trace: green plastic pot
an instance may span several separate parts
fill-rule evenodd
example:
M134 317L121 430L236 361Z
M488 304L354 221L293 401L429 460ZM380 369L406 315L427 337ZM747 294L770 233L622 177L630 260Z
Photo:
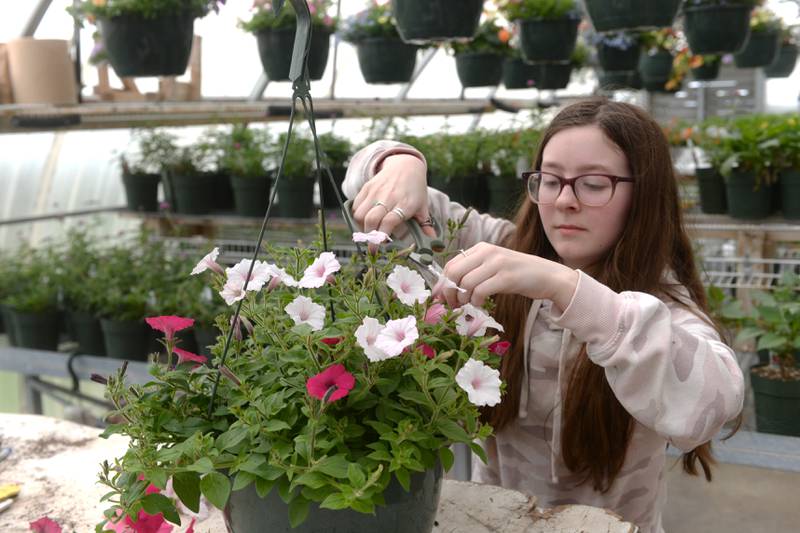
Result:
M195 214L199 215L211 213L215 206L215 183L218 179L212 174L182 175L171 174L169 178L174 202L173 208L177 213L186 214Z
M275 81L287 81L289 78L296 27L266 29L256 33L259 54L262 66L269 79ZM312 31L308 59L309 76L313 80L318 80L323 77L328 61L331 32L326 28L319 26L312 26Z
M471 39L477 32L481 15L483 8L484 0L392 0L392 10L398 31L404 42L415 43L459 39Z
M10 346L17 346L18 344L16 336L16 323L13 311L7 306L0 304L0 316L4 324L6 333L7 334Z
M643 87L641 75L638 70L632 71L621 71L601 72L599 75L599 85L604 91L625 90L638 90Z
M416 62L417 46L405 43L399 39L374 38L358 42L356 46L360 69L366 83L371 84L383 84L408 83L412 78Z
M701 212L708 214L723 214L727 213L727 209L726 188L724 179L715 168L697 168L695 172L699 190Z
M462 86L466 88L471 87L498 86L502 78L504 57L498 54L488 53L463 53L455 56L456 67L458 76Z
M158 185L161 179L160 175L156 174L131 174L123 173L122 177L126 198L126 202L128 209L132 211L153 212L158 212Z
M233 191L235 210L238 215L248 217L256 217L263 218L266 212L269 201L271 182L270 177L266 175L262 177L251 177L231 176L230 180Z
M101 323L101 328L103 332L106 354L110 357L138 361L147 361L150 348L150 329L143 320L133 321L121 321L102 318Z
M794 436L800 436L800 381L785 381L768 379L759 375L755 371L762 366L756 366L751 369L750 375L755 404L757 430L761 432Z
M578 26L580 22L580 18L565 18L557 20L529 19L517 21L520 34L520 44L524 59L530 62L552 62L569 61L576 46Z
M750 33L750 5L715 5L688 7L684 7L684 31L691 50L696 55L719 55L739 52L744 46Z
M598 61L603 71L607 72L628 71L636 70L638 66L641 53L641 46L637 44L625 49L618 48L601 42L597 47L597 55Z
M596 31L601 32L624 29L657 28L672 26L674 19L682 0L585 0L585 5L589 16Z
M767 218L773 212L772 199L773 189L762 184L756 188L756 176L754 172L742 171L733 171L726 181L726 192L729 215L734 218L750 220Z
M110 18L97 18L98 25L110 64L119 77L154 76L176 76L184 73L190 57L194 33L193 28L195 16L187 10L153 18L146 18L136 14L122 15Z
M653 54L642 54L639 64L639 71L641 75L643 86L647 91L666 91L665 84L669 81L673 66L673 57L668 51L660 50Z
M360 513L350 509L338 510L322 509L312 501L306 520L296 528L290 527L288 505L279 497L277 488L273 488L263 499L259 497L253 483L241 490L231 492L229 501L223 514L228 531L235 533L304 533L337 532L360 533L374 532L389 533L429 533L433 530L440 497L443 473L439 465L434 469L420 473L412 473L410 480L410 491L406 492L393 476L383 494L386 505L376 505L375 515Z
M331 185L327 174L323 173L321 177L321 204L327 209L339 209L340 206L334 191L338 191L344 201L345 199L342 189L342 184L346 174L346 168L342 167L335 167L330 169L335 184L335 188Z
M104 338L99 318L92 313L74 310L67 310L67 319L70 325L75 341L79 344L77 349L79 353L99 356L106 356Z
M743 49L734 55L734 62L737 68L756 68L769 66L776 61L780 47L780 33L777 31L762 31L760 32L751 32L750 36Z
M195 325L193 329L194 333L195 341L199 355L203 355L209 358L213 357L209 346L214 346L217 341L218 331L215 327L208 328Z
M12 316L12 323L15 327L15 338L17 346L24 348L53 351L58 351L60 318L58 311L54 311L39 313L33 313L25 312L14 309L10 309Z
M310 218L314 216L315 210L313 199L314 179L309 177L295 177L283 176L279 181L277 185L277 196L276 215L285 218Z
M537 76L535 79L534 87L541 90L553 90L566 88L570 81L573 65L568 62L563 63L545 63L537 64Z
M492 215L507 218L511 218L515 213L520 203L524 199L525 189L522 180L513 176L488 176L489 204L488 210Z
M782 44L775 60L771 65L764 68L765 75L769 78L785 78L791 76L795 68L798 57L798 46L791 44Z
M781 210L784 218L794 220L800 220L800 170L796 169L788 170L782 172L780 178L780 190Z
M537 67L519 58L507 58L503 64L503 83L506 89L525 89L534 87L537 71Z
M691 68L690 72L693 79L699 81L711 81L717 79L720 71L721 61L718 60L713 62L705 63L701 67Z

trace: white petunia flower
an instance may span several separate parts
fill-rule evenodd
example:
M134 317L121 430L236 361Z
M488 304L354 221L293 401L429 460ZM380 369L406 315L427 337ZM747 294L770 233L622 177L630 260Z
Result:
M219 254L219 248L216 247L199 261L191 272L191 275L197 275L209 269L219 274L225 274L222 268L216 261Z
M269 281L272 276L271 270L266 263L256 260L246 288L249 291L260 291L263 287L265 283ZM244 259L232 267L226 269L229 281L235 279L241 282L243 287L252 262L250 259Z
M279 282L283 284L288 287L297 287L298 283L292 276L287 273L285 269L281 268L276 265L271 263L267 263L266 265L273 279L270 284L277 279L276 283Z
M304 288L318 288L323 286L330 275L340 270L340 265L333 252L323 252L304 272L304 276L299 282L299 287Z
M375 346L386 354L387 358L397 356L407 347L411 345L418 339L419 335L416 323L416 318L412 315L405 318L388 321L386 325L379 334L375 342Z
M219 293L228 305L232 305L236 302L243 299L246 293L243 288L244 284L244 278L239 276L229 277L229 278L224 285L222 291Z
M370 317L365 317L360 326L356 329L355 334L357 342L363 350L369 361L376 362L390 358L386 353L375 346L378 336L384 327L377 319Z
M442 283L442 288L445 289L452 288L462 293L467 293L466 289L461 288L454 282L445 276L444 273L439 271L432 265L428 265L428 270L439 278L437 283Z
M357 243L361 243L366 242L372 244L381 244L388 241L392 240L389 235L383 232L377 230L373 230L367 233L359 232L353 232L352 237L353 242Z
M402 303L406 305L412 305L416 302L421 304L425 302L430 295L430 291L426 289L424 279L416 272L404 266L396 265L392 273L387 278L386 283L394 292Z
M500 389L501 383L499 371L488 366L481 362L474 359L470 358L461 369L457 373L455 379L457 383L468 395L468 400L473 404L477 406L493 406L501 402Z
M325 313L325 308L321 305L315 303L309 298L305 296L298 296L290 303L285 307L285 311L290 315L296 325L305 324L310 325L313 331L319 331L324 327Z
M456 328L459 334L469 337L477 337L486 335L486 329L490 327L502 332L504 328L482 309L469 304L465 304L455 312L459 314L456 320Z

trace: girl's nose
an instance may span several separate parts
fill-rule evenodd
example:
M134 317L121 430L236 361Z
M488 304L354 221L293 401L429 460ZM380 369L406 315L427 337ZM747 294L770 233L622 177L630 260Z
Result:
M557 208L567 209L572 208L574 209L579 207L580 203L576 196L572 185L565 185L561 191L555 202Z

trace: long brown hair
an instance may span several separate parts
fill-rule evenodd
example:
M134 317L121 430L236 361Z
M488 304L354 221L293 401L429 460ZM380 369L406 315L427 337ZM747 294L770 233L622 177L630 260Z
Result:
M541 169L544 147L555 134L572 127L596 125L626 156L632 176L638 178L633 185L633 198L627 222L618 241L593 268L596 279L616 291L639 291L670 298L683 305L697 307L707 313L705 292L696 268L689 238L684 230L675 174L667 142L658 124L644 111L638 107L601 98L593 98L565 107L554 119L543 133L535 160L535 169ZM563 399L561 452L564 463L573 472L584 476L581 483L591 479L595 490L608 491L622 467L633 430L633 419L616 398L608 383L603 369L588 359L584 345L571 372ZM524 328L531 300L519 295L497 295L494 315L505 328L505 337L513 343L510 353L503 357L500 376L507 384L507 393L501 405L483 410L483 420L499 430L517 418L523 372ZM558 255L547 238L535 204L525 200L515 218L516 230L504 243L505 247L557 261ZM688 474L697 475L697 460L703 469L706 479L711 481L712 445L708 442L683 455L683 467ZM672 271L677 279L688 291L692 302L686 302L664 278L666 271Z

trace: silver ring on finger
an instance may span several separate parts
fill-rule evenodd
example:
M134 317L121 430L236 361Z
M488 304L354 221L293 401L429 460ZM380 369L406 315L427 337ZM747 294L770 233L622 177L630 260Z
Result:
M373 207L377 207L378 206L383 207L386 212L387 215L390 211L389 209L383 201L377 200L379 201L374 202Z
M395 207L390 211L393 213L399 216L401 220L405 221L406 219L405 213L403 209L399 207Z
M427 226L432 227L434 226L433 220L431 216L429 216L426 220L420 223L419 225L423 227Z
M465 257L467 257L467 254L465 250L463 249L459 249L458 253L464 256Z

